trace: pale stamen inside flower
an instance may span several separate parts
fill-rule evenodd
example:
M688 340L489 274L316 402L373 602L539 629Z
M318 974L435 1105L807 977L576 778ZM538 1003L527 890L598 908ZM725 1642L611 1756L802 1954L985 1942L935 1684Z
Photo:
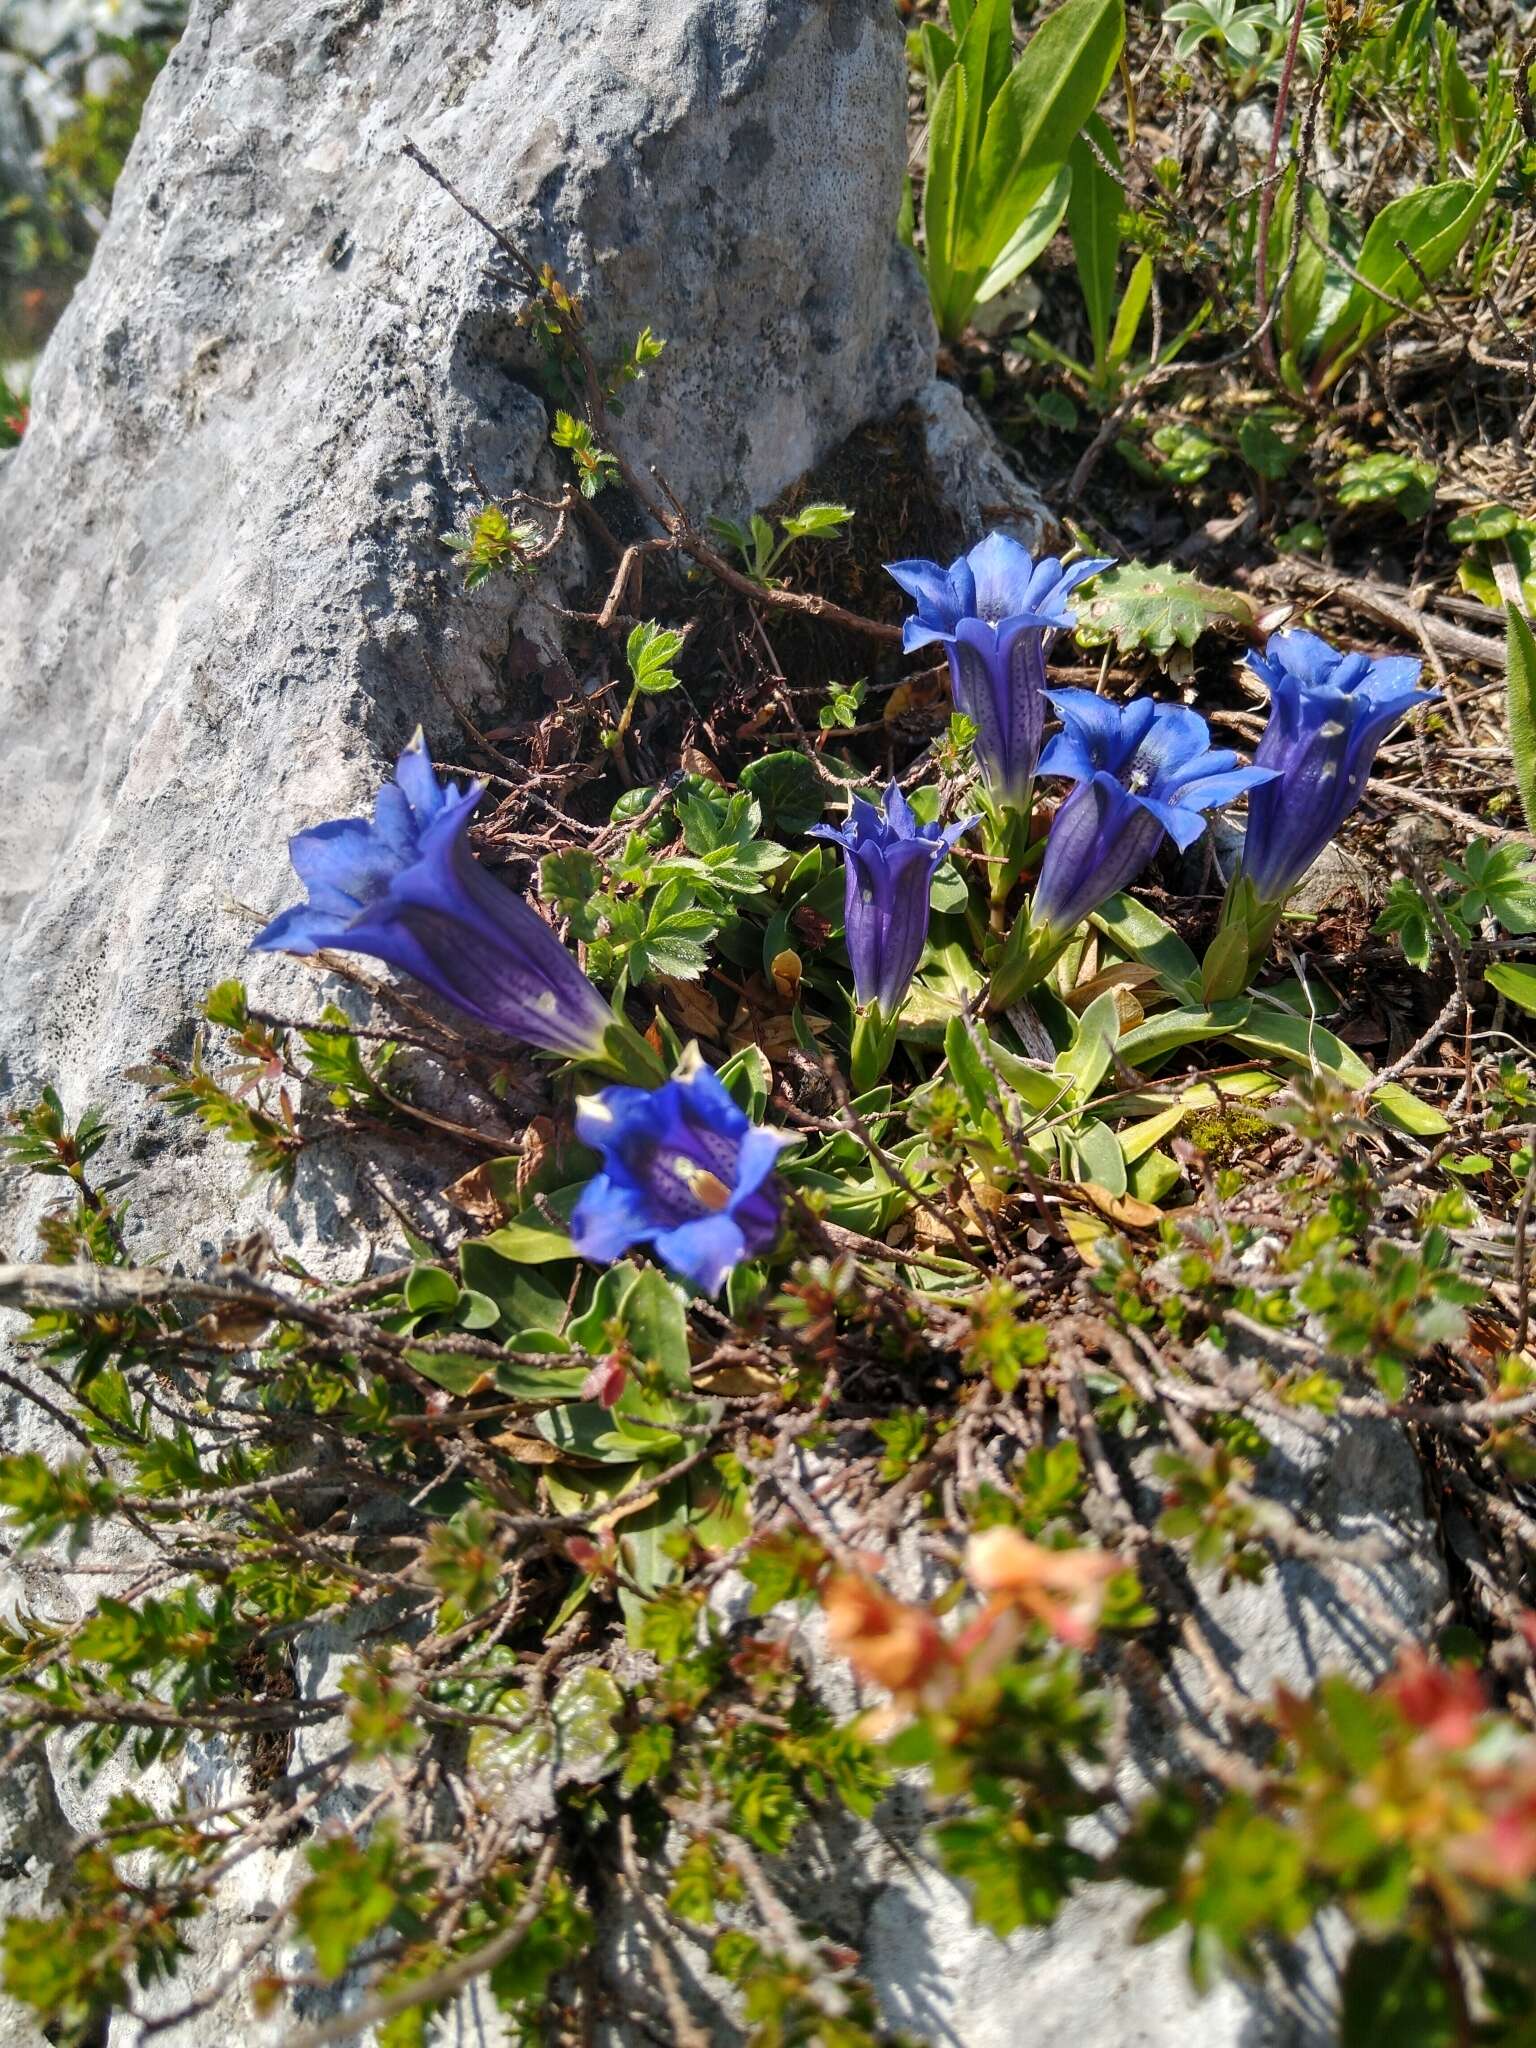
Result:
M731 1191L719 1177L682 1152L672 1154L671 1165L676 1176L689 1190L705 1211L716 1214L725 1209L731 1200Z

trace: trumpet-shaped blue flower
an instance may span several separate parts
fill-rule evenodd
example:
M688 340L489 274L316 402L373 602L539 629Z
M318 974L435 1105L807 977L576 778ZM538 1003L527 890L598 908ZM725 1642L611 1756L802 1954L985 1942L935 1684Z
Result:
M308 901L280 913L252 943L256 949L308 954L324 948L365 953L407 973L469 1014L513 1038L550 1051L583 1058L599 1055L617 1026L613 1011L551 930L522 899L483 870L468 848L468 825L484 786L439 783L419 730L397 761L396 778L379 791L373 819L343 818L300 833L290 840L291 863L308 892Z
M1255 754L1255 764L1274 770L1273 778L1251 800L1241 869L1260 903L1279 904L1297 885L1362 795L1377 749L1393 725L1408 711L1441 695L1417 688L1422 663L1416 659L1341 652L1310 632L1294 630L1272 636L1263 655L1249 653L1249 665L1270 690L1272 712Z
M1204 828L1204 812L1273 780L1274 769L1239 766L1234 752L1211 748L1207 722L1194 710L1140 699L1122 707L1085 690L1063 689L1049 696L1064 725L1045 750L1040 772L1070 777L1077 785L1059 808L1049 833L1032 909L1033 926L1061 937L1138 875L1167 834L1182 849L1194 843Z
M771 1246L779 1229L780 1195L771 1174L786 1136L753 1125L693 1046L688 1047L671 1080L653 1090L616 1086L578 1102L576 1124L579 1139L602 1155L602 1169L581 1194L571 1219L571 1237L579 1254L596 1263L610 1263L637 1243L651 1246L659 1260L709 1295L716 1294L733 1266Z
M909 651L935 641L944 644L949 658L955 706L976 725L975 754L995 799L1016 809L1027 806L1039 758L1044 725L1046 657L1055 634L1076 622L1065 601L1079 584L1111 565L1107 559L1086 559L1066 567L1054 556L1037 561L1024 546L1004 535L994 532L946 569L931 561L909 560L888 565L888 572L917 603L917 612L904 623L904 645Z
M952 825L919 824L898 785L893 780L884 798L884 815L865 799L854 798L850 820L841 828L824 825L812 828L811 835L839 844L845 852L845 935L859 1004L878 1003L887 1017L894 1017L903 1002L928 936L932 878L954 844L978 820L975 815Z

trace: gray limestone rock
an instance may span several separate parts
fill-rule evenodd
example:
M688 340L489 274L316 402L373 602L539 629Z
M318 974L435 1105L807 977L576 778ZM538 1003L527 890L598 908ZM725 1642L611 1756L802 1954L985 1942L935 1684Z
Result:
M136 1163L135 1250L202 1260L252 1207L225 1152L172 1143L125 1072L161 1043L181 1048L205 987L242 967L246 904L267 915L288 898L286 834L366 801L381 763L421 719L447 729L428 665L459 700L498 698L514 642L526 662L558 658L554 601L585 566L575 542L534 585L461 595L438 544L481 475L494 490L557 483L529 340L483 234L399 152L411 137L538 261L552 260L590 303L597 353L615 358L647 323L670 344L624 418L630 453L655 462L697 515L763 506L864 420L918 401L937 478L965 528L1001 523L1036 541L1048 517L951 389L931 383L933 335L916 271L893 237L904 152L902 37L886 0L230 0L197 0L185 40L156 89L97 260L37 375L31 432L0 474L0 932L0 1081L20 1097L56 1079L73 1110L100 1099L119 1128L117 1164ZM840 1883L891 2020L946 2048L1018 2039L1021 2013L1038 2013L1037 2040L1242 2047L1271 2039L1236 1992L1195 2007L1171 1951L1127 1946L1128 1901L1107 1894L1074 1907L1053 1932L1000 1943L972 1929L957 1890L923 1862L915 1830L903 1851L861 1835ZM1331 1657L1369 1668L1354 1591L1284 1572L1261 1589L1209 1599L1247 1682L1261 1687ZM1397 1450L1350 1470L1358 1432L1298 1472L1338 1516L1389 1522L1432 1579L1433 1543ZM89 1826L102 1790L78 1787L52 1743L53 1772L11 1790L37 1853L0 1863L0 1910L36 1910L63 1830ZM334 1161L302 1171L276 1223L315 1263L356 1256L355 1190ZM207 1989L295 1878L280 1854L254 1860L186 1980ZM171 2048L258 2029L234 1996L163 2040ZM257 961L252 989L292 1007L306 981L289 962ZM464 2004L454 2022L465 2044L496 2039L494 2016ZM35 1218L11 1199L0 1244L25 1255ZM1436 1588L1403 1583L1401 1621L1419 1628ZM33 2048L35 2030L0 2010L0 2045ZM190 1764L216 1793L228 1761L213 1753ZM12 1445L38 1424L7 1417ZM0 1558L6 1597L23 1590Z
M132 1250L203 1263L228 1231L259 1218L319 1267L358 1269L367 1211L346 1161L305 1162L277 1216L240 1190L245 1171L229 1150L174 1136L126 1072L161 1045L183 1052L202 992L236 970L277 1006L307 1005L311 984L292 962L242 959L251 922L289 899L288 833L362 805L416 722L453 731L431 673L460 701L498 701L514 672L559 662L560 630L549 608L590 566L574 538L536 580L464 597L440 540L483 477L491 490L559 488L535 349L489 238L400 151L414 139L488 216L584 295L597 356L617 360L647 324L670 345L626 410L623 431L636 462L654 461L696 517L762 507L863 422L925 397L960 520L979 517L978 478L995 517L1038 539L1047 515L951 394L931 390L934 338L920 279L894 235L905 153L903 37L885 0L400 0L196 0L185 37L155 90L96 261L39 368L26 443L0 467L0 1096L24 1100L56 1080L72 1113L101 1101L118 1132L109 1167L135 1166ZM60 1823L0 1890L0 1911L39 1905L55 1834L90 1825L113 1778L79 1787L57 1738L27 1797ZM189 1981L206 1989L295 1873L264 1857L210 1930ZM66 1613L86 1580L70 1586L0 1555L0 1594ZM0 1192L0 1247L31 1252L36 1198L9 1182ZM173 2048L253 2023L239 1999L166 2038ZM2 1417L7 1444L51 1448L48 1424L23 1403ZM29 2022L5 2011L0 2043L33 2043ZM461 2038L491 2038L466 2004Z

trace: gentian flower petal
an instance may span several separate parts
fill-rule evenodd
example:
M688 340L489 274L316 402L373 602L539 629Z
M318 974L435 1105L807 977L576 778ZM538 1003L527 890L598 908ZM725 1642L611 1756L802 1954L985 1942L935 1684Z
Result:
M1049 695L1064 724L1041 759L1044 772L1071 776L1078 784L1059 808L1049 834L1031 914L1032 925L1060 937L1137 877L1167 834L1183 849L1201 837L1205 811L1270 782L1268 769L1240 766L1231 750L1212 748L1206 721L1190 708L1137 700L1123 707L1085 690L1060 690Z
M936 824L921 825L894 781L886 792L884 818L861 798L854 801L854 822L840 831L826 826L813 828L813 835L842 844L845 857L845 934L859 1005L877 1002L889 1018L899 1010L920 960L928 932L932 879L956 839L976 821L973 816L943 830Z
M741 1225L727 1213L687 1223L653 1237L653 1247L662 1262L688 1280L703 1293L716 1295L730 1271L748 1255L748 1246Z
M1164 824L1142 803L1133 798L1113 776L1101 771L1071 791L1053 820L1032 905L1031 920L1036 927L1063 936L1113 894L1129 885L1153 856L1164 835Z
M1271 717L1255 754L1255 765L1272 770L1272 780L1252 795L1241 869L1261 903L1281 903L1296 887L1363 794L1377 749L1389 730L1406 712L1440 695L1417 687L1421 665L1416 659L1345 654L1309 631L1289 631L1272 636L1263 654L1249 654L1249 665L1271 691Z
M716 1293L734 1264L771 1246L779 1228L780 1198L772 1169L786 1136L753 1125L693 1046L684 1055L671 1079L657 1090L612 1087L577 1104L577 1136L602 1155L602 1168L583 1192L572 1215L571 1236L579 1254L598 1262L610 1262L636 1244L649 1245L663 1262L706 1292Z
M440 785L419 732L397 762L396 779L381 792L373 821L343 818L299 834L290 843L291 858L310 899L274 919L252 943L256 949L307 953L324 948L366 953L400 969L491 1027L528 1044L577 1057L600 1052L615 1022L609 1006L543 920L518 896L484 872L468 848L468 825L483 786Z
M904 644L909 650L937 640L947 645L955 705L976 725L975 757L997 801L1022 809L1028 804L1043 737L1045 662L1052 638L1075 622L1066 600L1078 585L1110 564L1098 558L1064 567L1054 556L1036 560L1025 547L1005 534L992 533L946 570L936 563L911 560L889 565L889 572L917 603L917 613L904 624Z

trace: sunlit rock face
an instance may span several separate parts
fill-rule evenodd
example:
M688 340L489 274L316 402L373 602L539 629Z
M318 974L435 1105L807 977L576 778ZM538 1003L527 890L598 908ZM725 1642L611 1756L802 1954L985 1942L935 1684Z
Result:
M534 579L493 581L469 599L439 538L485 487L554 497L564 481L519 296L486 234L401 151L412 139L483 213L584 297L598 359L616 362L648 325L669 347L629 398L621 432L638 467L654 463L694 517L759 509L861 425L917 401L942 503L962 531L1013 514L1021 539L1038 539L1045 514L950 389L933 384L934 335L920 278L894 233L906 160L902 30L884 0L201 0L155 89L96 260L38 368L29 433L0 473L0 1098L25 1100L53 1080L72 1113L100 1101L116 1129L101 1171L134 1168L129 1251L199 1264L256 1220L323 1270L361 1271L372 1217L362 1162L306 1156L279 1210L245 1190L245 1162L170 1125L126 1074L161 1048L185 1054L203 992L235 972L275 1008L312 1009L315 984L291 961L244 958L249 935L292 898L287 835L366 804L414 726L457 733L432 675L461 703L498 701L512 679L564 674L560 624L549 610L590 568L575 532ZM37 1906L58 1841L91 1823L122 1774L82 1790L57 1743L25 1798L50 1819L0 1860L0 1912ZM206 1938L206 1982L290 1883L266 1856ZM0 1599L65 1614L116 1578L65 1579L3 1567ZM25 1257L36 1239L33 1196L0 1188L0 1250ZM6 1446L57 1449L43 1414L25 1403L0 1415ZM407 1151L392 1167L424 1199L443 1179ZM231 1792L234 1767L217 1754L197 1766L210 1798ZM36 2040L20 2015L0 2011L0 2044ZM132 1574L132 1542L94 1560ZM260 2031L242 2000L232 2020L253 2043ZM469 2002L462 2038L485 2038Z

